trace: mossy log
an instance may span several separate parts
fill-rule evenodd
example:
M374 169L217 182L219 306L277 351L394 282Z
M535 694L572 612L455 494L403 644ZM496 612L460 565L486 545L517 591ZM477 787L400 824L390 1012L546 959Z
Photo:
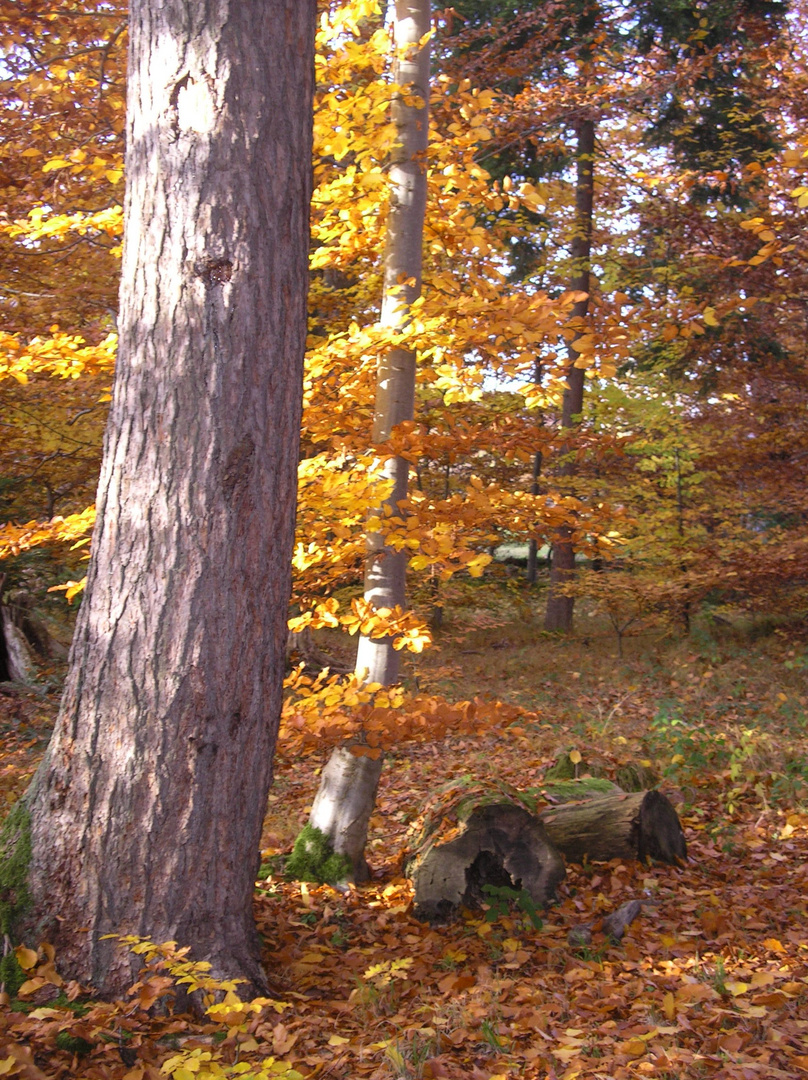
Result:
M443 801L438 801L420 823L421 835L405 861L405 869L414 886L416 916L434 921L450 918L461 904L476 909L487 899L483 891L486 885L525 890L536 905L543 905L555 896L556 887L566 874L563 859L550 842L539 819L515 798L510 800L502 785L495 792L483 783L478 789L464 790L459 800L457 788Z
M614 858L638 859L644 861L651 858L675 865L687 859L686 843L678 816L669 800L659 792L655 790L635 793L613 792L588 798L580 802L563 804L544 811L540 816L550 841L568 861L579 862L584 860L607 861Z
M529 793L538 799L554 804L573 802L615 792L623 792L628 790L603 777L584 776L578 779L557 780L545 781L536 787L528 789Z

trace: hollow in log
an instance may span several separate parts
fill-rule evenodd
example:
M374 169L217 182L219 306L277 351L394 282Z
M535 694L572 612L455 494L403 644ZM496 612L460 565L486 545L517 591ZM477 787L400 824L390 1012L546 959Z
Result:
M554 897L557 885L565 876L564 861L548 839L541 822L523 806L503 802L477 806L457 827L452 838L440 844L438 832L435 839L408 861L406 868L415 888L415 915L434 921L449 919L461 904L476 909L484 899L484 885L525 890L536 905L543 905Z

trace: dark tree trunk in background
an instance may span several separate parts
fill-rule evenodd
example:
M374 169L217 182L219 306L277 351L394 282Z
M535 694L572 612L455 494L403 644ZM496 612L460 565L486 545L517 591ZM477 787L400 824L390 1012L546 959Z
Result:
M577 168L575 230L572 240L573 277L571 287L573 291L587 293L587 297L574 304L572 318L585 319L589 308L590 272L594 198L594 169L595 121L587 119L579 121L576 153ZM574 602L573 597L564 595L561 588L572 579L575 569L575 556L572 527L565 526L558 530L552 544L552 560L549 592L545 616L545 630L567 632L572 626ZM566 373L568 387L563 396L561 425L565 430L574 427L583 407L585 370L574 365L581 355L574 350L572 341L569 348L569 361ZM576 470L575 461L567 460L559 470L559 484L563 487L563 476L572 477Z
M33 917L55 945L62 973L119 995L140 963L101 935L124 932L189 945L193 958L212 960L214 974L246 977L248 990L265 984L251 905L281 700L294 520L306 306L315 0L279 0L270 7L231 0L133 0L130 11L126 213L118 363L99 488L87 592L78 620L60 715L48 752L26 798L31 817Z
M534 536L530 539L528 547L527 570L527 582L530 584L535 584L537 578L538 560L538 542ZM531 490L531 494L536 497L539 493L540 488L539 481L543 460L543 456L541 452L535 452L533 460L533 468Z

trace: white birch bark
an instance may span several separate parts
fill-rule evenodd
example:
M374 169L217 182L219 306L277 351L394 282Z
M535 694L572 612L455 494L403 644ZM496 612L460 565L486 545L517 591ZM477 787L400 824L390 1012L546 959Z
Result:
M431 28L430 0L396 0L394 30L395 49L394 82L419 99L419 104L408 104L402 95L394 96L392 110L397 136L390 163L390 202L384 259L384 279L381 318L382 326L405 328L411 316L411 306L421 291L423 230L426 204L426 153L428 144L429 44L418 45ZM325 769L310 821L329 837L336 849L350 856L355 880L362 881L370 875L363 852L383 760L351 759L349 748L336 748ZM396 425L414 417L416 353L403 348L392 349L378 364L373 433L374 443L385 442ZM375 608L405 605L406 553L388 549L381 534L368 532L364 596ZM360 637L355 668L366 681L388 686L398 680L399 654L393 647L393 638ZM378 515L399 514L398 503L407 497L408 463L397 456L384 462L381 474L394 482L390 495L378 509Z
M398 137L391 155L390 176L391 192L384 261L384 288L380 323L386 327L405 328L410 318L411 306L421 291L423 231L427 191L426 172L430 55L429 43L418 46L431 27L430 0L395 0L394 40L397 56L394 67L394 82L419 98L419 104L410 104L399 94L393 100L392 111ZM402 348L392 349L378 365L373 440L377 443L387 440L396 425L413 417L415 389L415 352ZM405 606L406 551L397 552L386 546L381 533L368 533L364 596L375 608ZM398 680L399 655L390 637L374 638L362 636L358 644L356 670L365 673L367 681L388 685ZM392 492L379 510L380 516L399 514L398 503L407 496L408 462L396 456L384 462L383 475L394 482Z

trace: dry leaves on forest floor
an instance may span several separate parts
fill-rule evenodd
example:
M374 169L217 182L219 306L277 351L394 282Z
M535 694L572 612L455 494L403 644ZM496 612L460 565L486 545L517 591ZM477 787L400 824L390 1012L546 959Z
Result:
M795 798L771 807L764 791L730 769L690 768L683 793L673 791L687 836L691 861L682 869L625 862L571 866L558 900L538 930L518 912L488 923L481 912L468 912L450 926L426 927L411 916L411 886L399 876L397 857L408 823L439 784L459 775L496 776L522 788L536 784L560 747L579 746L586 756L614 766L616 748L641 749L646 707L635 699L636 732L628 722L601 741L547 722L488 736L467 735L409 748L390 758L383 774L368 852L375 876L369 886L346 891L295 884L265 875L256 893L256 913L276 996L289 1004L280 1014L268 1006L239 1031L178 1016L151 1016L127 1006L127 1046L116 1044L114 1021L102 1005L79 1021L51 1003L27 1015L0 1009L0 1074L36 1080L74 1076L95 1080L157 1080L177 1047L213 1056L178 1080L193 1080L216 1062L237 1063L247 1078L260 1061L274 1055L305 1075L339 1080L401 1077L548 1080L658 1078L757 1080L808 1075L808 814ZM287 760L281 749L263 840L267 855L287 850L317 788L314 759ZM0 765L8 792L20 792L42 746L33 739L47 711L32 701L25 716L6 726L6 752ZM643 910L618 946L598 934L598 919L635 897ZM59 1028L88 1037L89 1053L57 1048ZM583 922L595 927L591 948L571 948L567 932Z
M690 848L690 863L683 869L618 862L571 867L559 900L538 930L518 914L488 924L480 913L469 912L455 924L431 929L410 917L410 885L398 877L390 854L400 846L407 822L438 782L468 770L471 755L478 769L525 786L550 763L518 740L462 739L413 749L405 761L396 759L383 778L370 847L385 858L372 885L343 896L327 887L316 889L269 880L257 910L279 976L309 1002L306 1012L281 1028L298 1036L286 1057L325 1076L491 1077L500 1075L571 1080L575 1077L792 1077L808 1069L808 935L806 928L808 813L741 805L729 816L715 781L706 776L692 806L680 808ZM589 950L571 949L566 938L572 926L597 920L634 897L643 901L643 911L618 947L596 934ZM733 839L732 850L721 850L711 828L717 820ZM288 795L300 786L289 765ZM328 1046L333 1055L325 1068L318 1060Z

